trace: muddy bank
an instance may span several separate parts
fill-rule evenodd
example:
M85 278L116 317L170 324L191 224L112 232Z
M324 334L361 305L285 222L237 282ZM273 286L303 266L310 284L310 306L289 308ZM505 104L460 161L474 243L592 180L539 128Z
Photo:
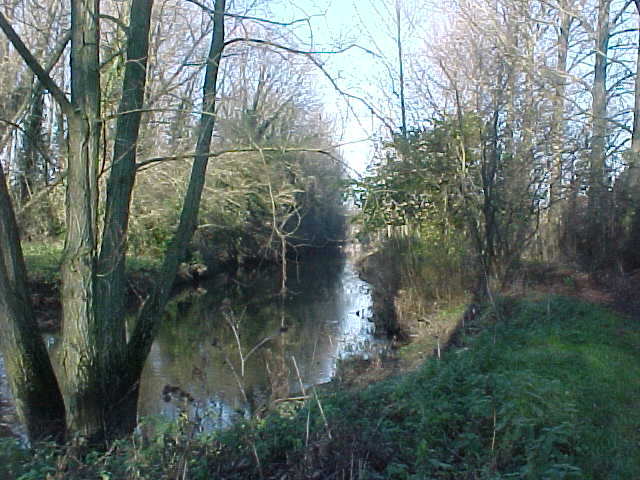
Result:
M405 370L415 368L431 355L437 355L445 349L456 330L477 311L477 307L470 305L470 296L462 296L455 301L445 305L433 300L429 292L425 292L423 285L418 285L403 270L400 262L383 249L362 256L357 263L361 278L372 286L372 297L374 312L374 320L377 335L385 335L394 340L394 346L403 348L391 356L395 359L386 363L394 370Z
M400 288L401 272L396 263L388 262L384 254L380 250L366 254L359 258L356 264L360 277L372 286L372 296L374 315L373 319L376 329L376 334L380 336L384 335L405 342L408 338L408 325L402 325L399 321L401 317L396 310L395 302Z

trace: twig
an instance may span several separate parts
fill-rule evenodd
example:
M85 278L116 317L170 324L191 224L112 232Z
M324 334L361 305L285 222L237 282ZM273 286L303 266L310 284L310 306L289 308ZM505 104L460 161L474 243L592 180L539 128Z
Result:
M332 439L332 435L329 426L327 419L324 413L323 408L322 406L316 390L314 388L314 395L322 417L329 439Z
M273 403L275 404L287 402L301 401L305 401L311 397L304 395L306 396L299 396L286 398L278 399L274 400Z

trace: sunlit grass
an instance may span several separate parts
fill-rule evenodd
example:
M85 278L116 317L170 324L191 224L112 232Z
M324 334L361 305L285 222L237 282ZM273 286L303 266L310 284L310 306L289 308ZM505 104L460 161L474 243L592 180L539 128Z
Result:
M24 242L22 247L29 278L32 282L41 283L56 283L60 281L60 264L62 257L63 243L58 241L53 241L49 242Z
M60 280L60 265L62 261L63 247L63 241L53 241L49 242L23 242L22 246L28 273L30 281L36 283L57 284ZM128 255L127 260L127 269L129 273L133 275L140 274L146 274L156 272L160 268L161 258L146 256L136 256Z
M516 325L526 325L522 330L505 327L504 336L495 349L498 356L498 368L511 376L517 371L543 376L550 383L557 380L565 395L566 401L576 405L575 462L582 469L584 478L640 478L640 457L638 450L640 418L640 328L635 321L622 318L609 311L587 304L564 298L552 298L550 316L544 308L544 302L523 302L515 319Z

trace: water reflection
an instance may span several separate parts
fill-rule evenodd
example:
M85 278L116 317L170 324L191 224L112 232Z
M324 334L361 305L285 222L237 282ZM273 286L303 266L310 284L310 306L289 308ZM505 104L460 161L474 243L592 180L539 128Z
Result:
M229 424L234 417L247 415L269 402L299 394L310 386L328 382L334 375L338 358L353 355L367 355L381 347L381 341L374 339L371 298L368 285L358 277L351 262L343 258L296 266L287 274L290 293L284 301L276 294L280 284L279 276L253 278L249 275L237 279L215 280L204 286L208 293L193 301L178 300L173 304L150 354L141 385L140 414L174 416L187 406L204 410L221 425Z
M12 435L13 433L14 427L17 423L16 413L10 400L11 398L8 383L5 372L3 357L0 354L0 438Z
M287 274L288 294L284 301L278 293L281 283L280 272L269 275L256 271L245 272L233 277L219 277L203 285L199 292L188 292L172 300L157 339L152 348L142 377L139 407L140 416L161 415L174 418L185 410L193 414L206 414L211 428L227 425L239 416L248 416L273 401L299 395L309 387L329 381L335 373L338 359L354 355L369 355L383 347L383 341L374 338L374 325L371 321L372 303L368 285L359 278L350 260L343 258L326 259L292 266ZM0 355L0 423L10 423L15 432L15 419ZM59 342L57 336L47 335L45 340L53 359Z

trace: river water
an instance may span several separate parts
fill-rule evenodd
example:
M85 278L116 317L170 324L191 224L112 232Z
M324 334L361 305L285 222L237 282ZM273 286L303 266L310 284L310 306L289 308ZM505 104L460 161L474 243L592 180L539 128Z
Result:
M239 416L246 416L278 399L300 396L308 387L331 381L340 361L349 357L375 355L384 345L384 340L375 339L370 286L359 278L349 257L330 257L290 266L287 273L287 293L284 299L280 292L282 274L274 270L269 275L261 271L247 271L234 275L221 275L203 284L196 290L187 290L178 295L170 304L158 337L151 350L141 382L139 414L143 416L160 415L171 418L183 411L206 417L212 429L227 425ZM11 409L7 407L8 393L0 362L0 423L13 423ZM55 352L58 343L55 337L48 337L47 342L51 351Z

